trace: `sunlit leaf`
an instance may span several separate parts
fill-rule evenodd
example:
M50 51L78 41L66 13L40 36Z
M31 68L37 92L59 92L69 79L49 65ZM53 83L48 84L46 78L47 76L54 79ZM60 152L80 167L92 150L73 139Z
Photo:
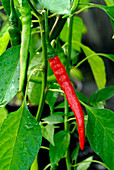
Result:
M38 156L36 156L34 162L33 162L31 167L30 170L37 170L38 168Z
M104 88L106 83L106 79L105 66L103 61L101 57L100 57L93 51L88 47L79 42L75 41L72 42L75 44L77 44L81 47L85 54L87 58L91 68L94 78L99 89L100 89ZM87 57L90 56L92 57Z
M114 6L114 1L112 0L103 0L106 2L107 6Z
M45 126L41 126L42 130L42 136L46 139L53 145L54 145L54 126L51 124L49 124Z
M62 0L39 0L39 1L43 6L49 10L50 10L55 13L60 14L68 14L69 16L70 12L70 0L64 0L66 1Z
M90 58L88 58L88 61L89 63L93 74L97 85L99 89L100 89L104 88L106 83L106 79L105 66L103 61L101 57L100 59L100 57L96 55L97 56L94 56ZM83 45L82 48L86 56L86 57L90 55L95 54L95 52L90 49L90 48Z
M9 38L8 27L10 25L7 25L3 27L0 34L0 55L6 50L9 40L10 36Z
M6 117L7 117L8 113L7 109L5 107L1 107L3 108L0 108L0 128L2 124Z
M38 123L35 119L30 113L27 107L26 103L22 103L24 104L15 112L10 113L7 118L4 122L1 127L0 134L0 169L6 169L11 170L16 169L20 170L21 169L27 170L29 169L37 154L41 144L42 137L41 133L41 129Z
M20 47L21 46L14 46L16 47L12 47L5 51L0 57L0 106L6 105L17 93L19 89L19 74L20 76L19 63Z
M81 169L86 170L90 167L91 161L93 158L93 156L86 158L85 160L80 163L80 165L78 165L77 170L83 170ZM85 162L84 163L84 161L85 161ZM90 161L90 162L89 163L89 161Z

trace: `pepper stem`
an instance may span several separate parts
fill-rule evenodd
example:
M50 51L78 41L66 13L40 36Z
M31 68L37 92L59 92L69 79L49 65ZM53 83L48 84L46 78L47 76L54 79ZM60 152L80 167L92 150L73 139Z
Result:
M67 74L70 75L70 65L71 51L72 36L72 29L73 21L73 17L70 17L69 19L69 23L68 28L69 26L68 35L68 52L66 68ZM68 120L68 114L69 110L68 103L66 97L65 98L65 118L64 122L65 120L64 125L64 129L67 131L69 131L69 124L67 120ZM70 155L69 147L66 152L66 165L68 170L71 170Z
M41 117L45 101L46 93L47 79L47 49L45 35L45 31L43 32L41 34L42 48L43 61L43 65L42 80L42 88L40 101L38 109L36 116L36 118L38 121L39 122ZM40 21L41 29L44 29L45 30L45 25L43 21L43 20Z

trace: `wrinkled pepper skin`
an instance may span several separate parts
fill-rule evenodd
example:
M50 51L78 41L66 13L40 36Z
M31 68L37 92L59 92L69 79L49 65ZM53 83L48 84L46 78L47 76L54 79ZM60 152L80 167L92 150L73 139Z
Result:
M68 102L75 116L77 122L78 128L79 137L80 145L81 150L85 149L84 148L85 135L85 131L84 120L83 111L80 104L75 92L71 83L68 75L65 69L65 68L61 62L58 56L56 56L52 59L49 59L50 66L54 73L57 80L65 94Z

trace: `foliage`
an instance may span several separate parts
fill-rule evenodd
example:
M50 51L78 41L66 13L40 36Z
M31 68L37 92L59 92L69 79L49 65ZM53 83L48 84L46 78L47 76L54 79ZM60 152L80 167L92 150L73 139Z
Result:
M85 76L82 72L79 66L85 67L84 66L85 61L88 61L91 72L91 77L93 77L98 90L92 93L89 98L81 92L76 91L76 94L83 108L84 113L86 137L95 153L99 155L103 162L96 161L96 163L100 163L107 167L107 169L113 170L114 164L114 154L113 150L114 146L114 115L112 111L107 108L107 102L114 94L114 85L107 86L107 73L104 58L113 63L114 59L114 54L95 53L91 48L81 43L83 35L87 33L87 29L82 18L78 14L90 8L98 8L104 12L108 16L114 31L114 5L113 0L105 0L106 5L90 3L90 0L42 0L36 1L24 0L1 0L2 4L7 16L7 20L3 18L3 23L0 35L0 169L3 170L13 170L11 169L26 170L30 169L33 170L38 170L38 163L37 155L42 148L49 150L49 158L46 159L50 161L45 170L49 167L53 168L58 167L61 159L65 159L67 169L71 170L73 167L78 169L86 169L90 167L91 162L94 162L93 157L89 157L81 162L77 162L80 149L78 144L74 145L71 155L69 151L72 144L72 137L75 142L78 137L77 125L73 113L70 109L63 92L60 87L49 65L48 59L56 54L58 55L62 63L65 67L72 81L73 86L75 81L78 82L85 81ZM16 12L21 33L21 43L13 47L11 43L11 38L8 31L9 23L8 18L12 13L11 2L14 2L14 9ZM22 105L16 111L9 113L5 107L17 97L21 101ZM29 104L35 107L38 105L37 113L30 113L27 105ZM49 106L51 114L43 112L45 102ZM42 146L42 138L46 140L48 144L47 146ZM56 101L61 96L62 99L58 105ZM84 58L80 58L83 50ZM15 19L11 21L15 24ZM21 82L21 87L19 90L19 85ZM50 51L50 43L52 47Z

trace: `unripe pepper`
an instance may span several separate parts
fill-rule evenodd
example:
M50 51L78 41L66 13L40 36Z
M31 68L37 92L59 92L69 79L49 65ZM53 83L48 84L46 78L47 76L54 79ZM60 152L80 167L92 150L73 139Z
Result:
M12 46L19 45L21 42L21 36L19 24L19 19L17 15L16 10L15 11L13 0L10 0L10 9L11 11L9 19L9 28L8 29L10 37L11 43Z
M22 27L21 40L20 58L20 75L19 90L23 92L23 93L25 92L25 88L27 81L27 71L28 67L29 53L29 48L31 33L31 11L30 6L28 0L18 0L19 2L20 7L19 10L21 14Z
M83 111L80 104L75 92L71 83L68 75L65 69L65 68L61 62L58 56L53 57L55 58L49 59L50 66L52 69L57 80L65 94L68 102L75 116L77 122L78 128L79 137L80 145L81 150L83 150L84 146L85 136L85 131L84 120Z

